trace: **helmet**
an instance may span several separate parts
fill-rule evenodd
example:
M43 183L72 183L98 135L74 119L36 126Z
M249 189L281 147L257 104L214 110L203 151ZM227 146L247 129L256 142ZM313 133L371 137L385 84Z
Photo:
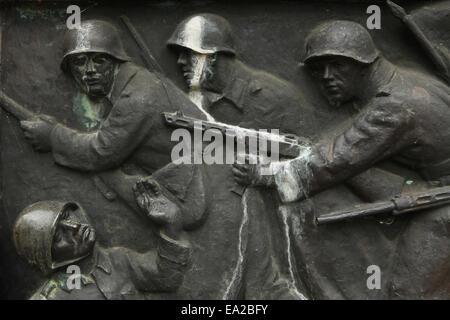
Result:
M360 24L350 21L343 21L337 20L320 25L311 32L306 41L306 54L304 60L305 63L312 59L323 56L341 56L353 59L364 64L369 64L375 61L379 54L368 31Z
M234 43L230 25L225 19L217 15L211 14L199 14L187 18L180 23L168 41L168 46L178 46L190 49L196 52L203 54L222 52L235 55Z
M91 52L106 53L121 61L130 61L130 57L125 52L121 39L117 30L113 25L107 22L99 20L87 20L82 22L79 28L70 29L65 33L63 48L63 58L61 64L62 70L67 71L67 57L73 54Z
M59 216L66 210L70 209L74 211L80 207L76 204L71 202L53 201L42 201L33 204L24 209L19 215L14 225L13 236L14 244L19 255L23 257L30 263L38 267L46 274L59 267L70 262L61 263L57 265L53 262L52 255L52 244Z

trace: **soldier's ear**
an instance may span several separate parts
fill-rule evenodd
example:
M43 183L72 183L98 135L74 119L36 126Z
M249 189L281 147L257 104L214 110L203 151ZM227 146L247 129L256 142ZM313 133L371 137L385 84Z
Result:
M373 63L369 64L367 64L359 63L360 67L360 75L363 77L367 76L367 75L370 71L371 66L376 62L374 61Z

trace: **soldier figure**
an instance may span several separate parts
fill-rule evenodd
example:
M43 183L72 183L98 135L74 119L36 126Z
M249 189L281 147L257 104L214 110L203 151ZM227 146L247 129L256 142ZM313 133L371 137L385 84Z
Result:
M144 293L153 292L166 292L175 291L181 283L190 258L190 246L187 240L174 240L161 231L157 250L151 250L145 253L140 253L123 247L103 248L96 243L96 236L95 229L90 225L83 209L75 203L58 201L42 201L31 205L24 209L17 219L14 228L14 242L18 253L30 263L36 266L46 275L52 277L30 298L47 300L100 299L144 299ZM61 269L70 265L75 265L80 268L81 274L76 276ZM170 223L165 215L155 210L151 214L160 221L165 219L165 224ZM75 287L69 276L78 277L79 287Z
M422 74L403 70L384 59L376 48L368 32L359 24L348 21L332 21L317 27L307 38L305 64L320 84L320 88L332 106L338 108L345 104L351 104L358 112L347 126L337 129L322 140L312 145L311 152L291 161L272 165L274 174L270 176L261 176L258 166L236 165L234 171L236 180L243 184L261 185L276 188L281 199L285 203L303 200L353 177L385 159L392 159L419 172L430 185L450 185L450 146L447 142L450 138L450 98L448 86ZM449 251L449 207L442 207L399 219L409 224L398 240L402 247L396 249L398 262L392 264L389 298L448 298L450 293L448 282L442 281L449 272L448 258ZM420 257L415 253L424 235L430 242L422 249Z
M284 133L299 134L299 127L303 136L309 136L312 132L312 115L318 111L307 107L303 96L292 84L266 72L249 67L236 58L236 53L231 28L228 22L223 18L214 14L197 14L182 21L167 42L168 46L174 48L179 54L178 62L190 91L191 99L197 103L209 116L209 120L256 129L278 129Z
M150 175L171 161L171 151L174 144L171 140L171 129L165 125L161 112L182 110L185 114L204 120L203 115L184 93L166 79L132 63L124 50L121 40L115 27L106 22L98 20L83 21L80 28L66 31L64 42L64 56L61 63L62 70L72 76L79 87L91 100L100 101L106 108L103 112L104 118L98 129L88 133L77 131L57 122L53 117L42 115L30 121L21 121L25 136L38 151L52 151L54 161L60 165L82 171L102 172L101 176L106 183L106 187L98 188L111 201L111 190L137 209L132 189L139 177ZM126 171L127 175L123 174L119 167Z
M104 181L128 204L146 215L157 205L161 213L170 214L166 210L169 206L181 215L180 221L168 224L166 230L168 236L175 239L180 228L189 229L189 238L192 245L192 264L196 266L188 269L182 285L170 297L177 299L232 299L243 295L245 282L251 284L260 279L259 275L250 280L251 273L245 280L240 271L248 260L240 261L240 252L247 241L247 226L240 227L247 219L243 216L240 196L230 191L236 184L231 173L231 166L217 165L210 166L169 164L173 144L171 140L171 128L165 125L161 112L181 111L186 115L203 121L207 116L180 90L167 80L133 64L125 54L119 37L114 27L103 21L84 21L79 29L69 30L66 36L64 57L61 67L71 75L82 90L93 100L101 100L111 108L105 111L105 119L98 129L89 133L82 133L57 123L53 118L42 116L31 121L22 121L22 127L35 148L41 151L52 151L55 161L60 165L83 171L98 172ZM289 283L279 281L275 269L274 276L267 276L269 284L265 290L246 291L249 297L258 295L278 297L297 298L297 294L291 290ZM134 188L142 195L135 197L132 187L144 176L145 180ZM104 171L120 167L124 169ZM278 290L272 290L274 282ZM260 254L260 250L255 249L255 254ZM267 264L272 262L267 255ZM158 219L151 220L158 225Z
M124 50L116 29L110 24L103 21L83 21L80 28L67 31L64 43L64 56L60 67L72 76L81 89L92 99L104 99L111 108L105 111L106 118L97 131L88 134L75 131L61 124L39 118L32 121L21 121L26 135L37 149L44 151L52 151L55 161L61 165L83 171L100 171L120 166L125 160L149 173L170 162L170 152L173 145L169 143L171 131L164 124L161 112L181 110L187 114L202 118L201 114L185 95L166 79L162 79L149 71L132 63Z

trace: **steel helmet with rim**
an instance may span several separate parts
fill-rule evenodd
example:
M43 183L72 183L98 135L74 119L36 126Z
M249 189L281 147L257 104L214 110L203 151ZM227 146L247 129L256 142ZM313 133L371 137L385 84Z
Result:
M130 57L126 53L117 29L113 25L108 22L99 20L87 20L82 22L78 28L71 29L67 30L64 37L63 54L63 58L61 62L61 69L67 72L67 61L69 56L80 53L85 53L94 52L107 54L121 61L131 61Z
M350 21L336 20L337 21L328 22L320 25L313 30L307 38L306 43L306 52L304 62L305 64L316 58L327 56L340 56L350 58L364 64L369 64L375 61L379 55L379 53L368 31L361 25L355 22Z
M202 14L198 14L188 17L179 24L172 35L167 42L167 45L173 47L180 47L187 48L201 54L210 54L220 52L235 55L234 40L233 40L231 28L227 20L220 16L213 14L206 13Z
M19 255L23 257L30 263L36 266L46 274L50 273L57 268L63 265L79 260L81 258L56 264L52 258L52 249L53 239L56 229L57 223L61 214L69 209L74 211L80 209L84 218L84 213L79 205L73 202L53 201L42 201L33 204L27 207L21 212L16 220L13 231L13 238L14 244Z

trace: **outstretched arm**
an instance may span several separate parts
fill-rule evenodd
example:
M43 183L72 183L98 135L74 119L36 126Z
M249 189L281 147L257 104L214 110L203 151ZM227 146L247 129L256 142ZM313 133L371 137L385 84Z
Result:
M341 134L331 135L323 141L313 146L310 151L295 159L271 164L272 176L262 176L260 168L253 166L242 166L236 165L234 169L235 178L241 183L254 184L262 184L272 187L276 187L282 202L292 202L301 200L320 191L340 183L358 174L367 169L377 162L391 155L408 144L409 140L406 136L413 124L412 113L405 104L392 102L388 100L378 100L376 105L369 105L363 113L346 129Z
M287 202L299 200L342 182L369 168L377 162L391 155L408 143L408 139L405 136L412 124L412 115L405 104L389 102L376 105L368 106L367 111L363 112L344 132L335 136L331 136L321 143L314 146L310 154L287 163L275 173L274 180L282 201ZM296 185L300 192L294 195L285 185L286 181Z

